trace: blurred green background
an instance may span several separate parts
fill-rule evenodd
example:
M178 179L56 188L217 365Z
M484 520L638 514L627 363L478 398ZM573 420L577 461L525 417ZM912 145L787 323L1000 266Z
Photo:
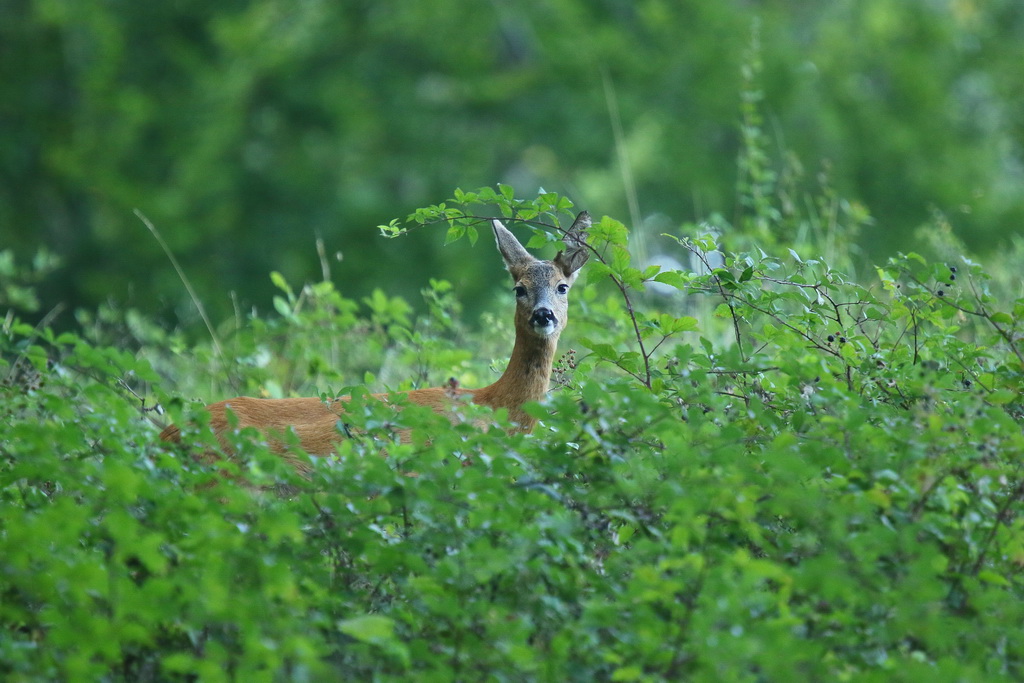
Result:
M452 1L328 0L5 0L0 5L0 245L27 259L43 244L62 257L63 267L45 280L40 315L53 305L90 306L109 300L191 325L196 313L169 260L132 210L148 215L177 257L216 321L237 307L269 306L271 269L295 283L322 276L315 240L322 238L335 281L346 296L359 297L378 287L412 298L431 276L449 279L470 300L499 266L495 254L461 244L443 248L443 233L421 230L402 240L381 240L374 226L449 197L454 189L506 183L527 197L541 187L567 195L592 213L651 223L653 233L718 213L728 222L735 215L742 70L758 26L765 135L801 160L810 180L827 164L837 192L867 206L875 220L859 237L867 260L913 248L914 231L941 212L971 249L982 255L1004 248L1024 227L1024 4L1019 0L856 0L814 1L594 0Z

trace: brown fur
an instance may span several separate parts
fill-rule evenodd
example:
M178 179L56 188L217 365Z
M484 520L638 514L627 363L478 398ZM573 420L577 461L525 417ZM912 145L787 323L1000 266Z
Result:
M541 400L548 391L552 365L558 339L567 319L567 295L558 288L571 286L586 258L585 231L590 224L589 214L581 212L566 236L567 250L551 261L540 261L531 256L500 222L494 220L493 227L499 249L518 290L515 320L515 343L507 368L500 378L491 385L475 390L450 387L436 387L410 391L405 394L408 400L443 414L450 414L455 397L467 396L473 404L507 409L511 419L528 432L537 421L522 410L523 403ZM318 398L265 399L238 397L207 405L214 434L223 435L230 427L228 410L234 414L238 428L254 427L266 434L274 451L285 455L285 443L281 437L289 429L293 429L303 449L311 455L329 455L344 434L339 428L348 396L326 402ZM549 326L538 325L531 321L542 307L556 318ZM160 438L171 443L180 441L180 429L172 424L161 433ZM377 393L374 398L388 402L390 395Z

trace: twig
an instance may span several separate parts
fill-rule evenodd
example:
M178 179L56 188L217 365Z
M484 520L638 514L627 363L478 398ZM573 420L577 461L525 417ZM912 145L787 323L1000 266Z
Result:
M714 269L707 260L704 253L696 249L688 243L682 243L684 247L697 257L701 263L713 277L717 288L729 309L731 317L738 350L741 358L745 362L748 360L743 351L742 346L742 338L739 326L739 318L734 307L732 299L725 289L720 277L714 273Z
M1020 478L1013 489L1008 493L1007 497L996 513L995 520L981 544L979 554L970 571L971 576L977 576L983 565L990 549L1001 526L1007 525L1012 520L1014 508L1024 496L1024 478Z
M119 386L124 390L130 393L140 404L140 411L152 424L158 428L162 429L168 425L157 420L150 414L154 412L163 415L163 408L158 404L151 407L146 407L146 398L141 396L131 388L123 378L119 377L116 380Z
M651 381L650 356L645 347L641 331L640 331L635 310L624 283L613 275L609 273L609 276L619 289L627 308L628 315L630 317L639 349L644 362L645 374L643 378L639 378L646 388L651 389L652 385ZM604 259L599 256L598 257L604 264Z

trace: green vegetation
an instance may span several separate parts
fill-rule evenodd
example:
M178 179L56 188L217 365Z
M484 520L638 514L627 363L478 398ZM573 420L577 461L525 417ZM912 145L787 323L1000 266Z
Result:
M289 276L288 255L271 249L259 286L231 296L233 315L215 307L199 342L193 326L170 331L150 313L118 302L78 308L60 326L46 290L58 261L45 249L31 260L0 250L0 647L0 678L6 681L646 680L1022 680L1024 674L1024 296L1019 278L1020 240L978 263L939 208L914 235L915 248L866 266L862 240L889 229L860 203L846 200L826 171L810 182L796 156L766 133L761 49L756 44L743 60L735 212L696 223L596 219L587 242L594 251L571 295L571 315L549 400L528 408L542 421L532 435L506 433L507 417L466 404L460 425L410 405L399 414L365 394L457 382L471 388L493 381L512 345L511 295L488 299L505 276L492 249L473 248L491 216L502 217L540 253L551 254L577 208L562 192L517 195L510 183L465 190L380 226L382 250L413 252L429 276L388 266L386 283L352 294L320 241L317 281ZM267 249L268 225L291 221L224 188L276 188L296 207L324 189L289 165L271 163L307 118L331 130L328 101L359 109L353 83L303 86L287 57L301 47L315 63L317 31L340 21L325 4L302 5L283 22L267 2L182 26L212 41L197 53L191 40L163 44L184 69L214 57L230 65L238 90L218 100L223 83L211 76L199 107L247 102L255 108L189 147L223 173L216 188L192 161L139 176L117 161L116 149L151 158L145 140L189 139L150 128L148 98L130 87L109 100L107 61L81 61L91 110L75 124L87 132L114 107L136 113L138 124L74 138L111 154L55 150L49 163L105 187L107 238L116 239L142 184L160 190L150 254L137 260L154 275L138 291L186 291L193 304L208 303L209 285L183 286L175 263L150 269L153 254L202 251L213 238L225 250ZM255 431L230 434L233 458L200 457L219 446L205 423L202 403L237 395L279 397L353 395L337 457L313 459L308 479L268 451ZM119 20L149 26L167 18L52 0L38 5L40 26L63 26L83 54L121 54ZM543 86L559 89L527 60L509 67L505 80L479 76L470 59L442 91L487 110ZM636 130L618 141L619 159L665 184L641 196L668 196L710 167L696 166L672 178ZM415 9L399 16L384 2L377 13L352 10L352 35L379 50L399 50L372 29L419 36ZM931 16L919 4L875 1L864 30L892 37L898 15L928 37ZM219 146L253 124L265 136L241 184ZM163 235L155 227L193 211L224 233ZM658 33L674 3L637 3L649 37L678 44L678 36ZM459 267L431 268L416 242L450 245ZM664 68L656 39L617 68ZM155 424L186 424L182 449L159 443ZM707 4L694 18L727 26L729 3ZM349 191L368 204L384 204L377 177ZM604 92L626 112L633 104L612 72ZM593 198L611 184L592 168L580 194ZM656 107L643 120L660 140L672 128ZM449 67L451 43L432 38L430 56ZM548 130L552 139L597 139L567 125ZM472 55L487 34L467 31L458 55ZM293 37L275 50L252 50L283 31ZM343 187L359 174L347 166L326 182ZM347 255L357 277L381 265ZM271 102L277 92L293 107L278 121ZM590 46L617 55L614 31ZM982 30L963 2L953 15ZM926 139L902 128L892 134L906 144ZM241 54L277 76L259 79ZM175 94L185 79L167 78L160 86ZM368 157L380 138L363 129ZM166 125L189 127L197 121L180 115ZM933 92L924 78L913 97ZM444 119L445 99L430 100ZM432 174L411 162L404 172ZM860 49L852 36L835 43Z
M745 144L735 125L753 26L759 27L760 81L767 136L808 162L789 169L788 180L811 184L824 172L842 195L870 207L879 220L865 229L856 245L876 263L899 251L921 251L913 232L936 212L951 216L959 237L986 259L1006 248L1024 227L1024 107L1024 5L1018 0L698 1L654 0L593 2L522 0L514 5L436 0L311 1L247 0L129 3L104 0L18 0L0 4L0 244L27 261L42 242L62 258L65 267L45 284L42 298L92 310L107 301L198 326L191 301L133 211L138 208L160 229L216 321L232 315L234 291L242 309L264 305L274 293L266 274L275 269L295 283L319 278L315 238L346 258L333 277L341 290L363 296L378 287L415 302L418 283L459 270L472 252L426 238L404 246L366 239L368 229L464 188L505 183L532 195L539 187L565 194L593 213L623 217L638 239L652 240L669 225L705 220L718 211L735 223L736 158ZM479 291L488 269L475 269L458 282L467 309L478 313L487 305ZM384 262L409 276L396 282Z
M189 348L135 314L107 310L82 318L79 332L58 334L8 318L4 325L0 435L0 672L5 680L321 680L325 678L461 680L1019 680L1024 674L1024 475L1023 298L1007 306L992 296L985 268L964 258L933 263L916 254L899 255L857 284L811 253L821 245L735 250L690 225L665 238L694 268L635 267L623 223L604 216L589 235L595 252L573 294L573 316L550 401L532 408L543 422L532 436L483 430L410 408L398 415L374 400L355 399L348 419L358 430L303 480L248 432L234 436L238 459L209 463L190 456L215 443L194 405L171 396L280 395L420 386L453 376L468 387L485 382L510 344L510 321L498 316L467 332L451 284L435 280L423 295L431 315L412 321L407 303L380 293L356 303L326 280L295 289L275 273L275 315L251 317L223 339ZM531 226L535 249L556 240L558 220L572 215L571 203L554 193L523 201L506 186L464 193L381 228L389 236L440 222L450 240L473 237L484 216L497 214ZM180 425L193 419L190 452L172 451L155 441L153 396ZM749 220L779 221L770 201L751 202ZM413 430L409 444L395 441L400 428Z

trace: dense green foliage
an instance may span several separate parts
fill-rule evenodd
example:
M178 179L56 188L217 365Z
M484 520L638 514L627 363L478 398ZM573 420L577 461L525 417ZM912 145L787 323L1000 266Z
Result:
M311 478L301 479L248 432L232 436L239 457L210 463L192 456L215 442L194 405L174 396L279 395L420 386L454 376L467 387L486 383L511 342L509 316L486 317L482 331L466 331L451 284L435 280L423 294L430 315L411 320L408 303L379 292L357 303L327 280L295 289L277 273L273 315L251 315L230 334L191 348L138 315L109 309L81 318L78 332L58 334L7 318L0 344L0 675L6 680L504 680L1020 680L1024 675L1024 400L1024 302L995 299L985 268L962 257L934 263L914 253L895 257L856 283L813 254L842 238L823 229L799 245L732 243L691 225L662 238L691 269L636 268L624 224L605 216L591 230L592 257L573 293L573 315L549 401L531 408L543 423L530 435L483 431L467 420L482 413L467 405L465 425L410 407L399 413L357 394L347 419L354 428L335 458L314 460ZM463 193L381 228L394 237L440 224L450 240L474 241L486 215L501 215L532 226L532 249L555 241L572 204L554 193L523 201L505 186ZM154 397L187 432L184 451L161 446L148 419ZM745 219L785 235L786 214L751 194ZM409 444L394 438L400 427L413 430Z
M736 157L744 143L736 127L745 55L757 26L764 70L758 85L770 118L769 137L809 162L786 169L789 181L814 185L826 159L841 193L871 207L878 221L866 227L858 244L876 260L916 248L913 231L937 212L951 216L959 234L975 252L997 252L1024 225L1024 95L1019 65L1024 63L1024 5L1018 0L628 1L527 0L515 3L372 0L285 2L270 0L127 2L123 0L13 0L0 4L0 244L27 260L42 243L61 256L65 268L45 283L43 299L92 309L110 299L148 313L177 313L189 324L198 323L191 303L133 211L138 208L160 229L217 321L231 314L234 291L242 309L263 305L273 293L265 273L275 269L297 283L317 277L316 238L346 258L334 275L341 289L361 296L380 286L411 300L419 283L443 273L458 286L472 311L483 308L476 291L487 270L464 266L468 251L425 238L412 247L366 240L367 228L446 196L452 188L506 183L531 194L541 187L566 194L592 213L625 216L639 243L671 225L721 214L735 224Z

